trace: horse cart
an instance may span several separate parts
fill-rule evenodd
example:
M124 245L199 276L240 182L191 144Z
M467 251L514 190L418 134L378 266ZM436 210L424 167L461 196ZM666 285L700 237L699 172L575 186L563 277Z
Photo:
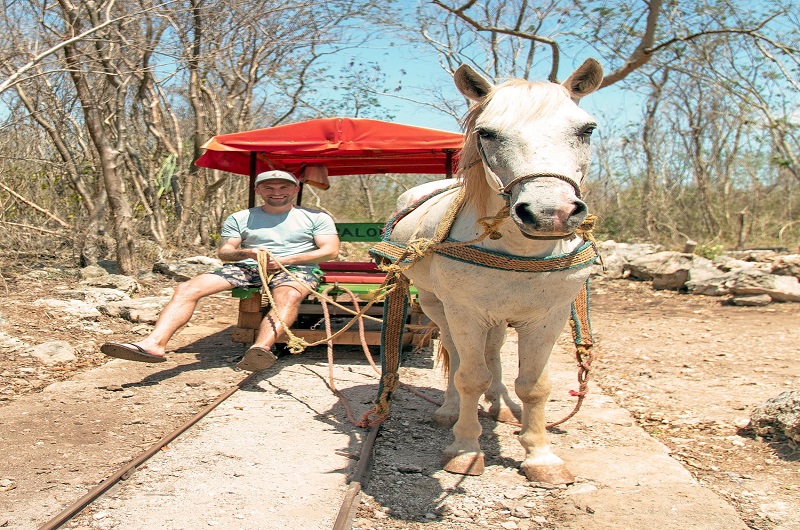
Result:
M195 162L199 166L249 176L249 207L255 207L254 180L260 172L276 169L292 172L302 182L296 203L301 204L305 185L328 190L330 177L384 174L425 174L452 177L455 157L463 142L463 135L457 133L369 119L345 118L323 118L286 125L213 137L204 145L205 153ZM319 343L328 337L323 316L340 325L352 318L352 311L366 307L386 276L372 261L336 261L319 264L325 275L316 295L312 294L302 303L297 320L289 332L310 344ZM257 289L233 289L233 296L240 299L237 327L231 337L236 342L253 343L256 331L268 308L267 298ZM373 319L365 321L364 330L354 326L345 331L340 330L332 340L333 344L380 344L382 332L378 319L383 315L383 301L369 306L365 314ZM380 240L383 223L367 222L336 222L340 239L344 242L376 242ZM419 347L429 340L430 334L421 323L425 320L412 291L411 304L406 321L408 330L403 339L405 347ZM284 345L288 338L285 333L278 343ZM320 300L323 296L336 304L327 304Z

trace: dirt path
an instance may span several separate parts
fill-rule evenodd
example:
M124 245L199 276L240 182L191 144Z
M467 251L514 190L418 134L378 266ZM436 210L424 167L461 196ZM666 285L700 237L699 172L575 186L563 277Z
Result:
M800 452L797 447L760 439L744 429L752 408L786 390L800 390L800 304L774 304L765 308L749 308L720 305L719 300L651 291L643 284L631 282L610 282L596 286L595 293L596 330L602 342L596 381L653 436L670 448L673 457L682 463L703 484L716 491L735 507L749 527L757 529L800 528Z
M711 505L720 501L741 524L754 529L800 528L800 462L790 446L757 439L742 429L752 407L781 392L800 387L800 306L785 304L758 309L722 306L719 300L651 291L646 284L619 281L594 283L593 318L600 356L594 373L593 404L552 436L561 454L583 480L571 489L550 490L527 485L516 471L521 451L510 426L484 424L487 439L494 447L486 475L473 481L440 476L437 452L448 433L433 431L426 422L433 405L398 392L395 412L380 436L374 474L354 527L363 528L488 528L494 522L504 528L613 528L614 513L639 516L653 528L678 528L682 526L654 526L665 519L648 515L664 508L630 501L657 487L652 481L659 462L642 462L640 467L621 468L616 462L631 461L637 445L662 449L665 469L680 462L681 486L701 485ZM0 311L0 331L30 344L63 338L78 346L78 360L53 368L43 366L19 349L0 351L0 395L7 399L0 407L0 424L5 448L0 477L0 526L33 529L83 494L118 465L130 459L242 377L230 368L242 348L228 341L235 305L223 296L210 299L174 344L178 352L166 366L108 363L95 350L103 340L129 338L130 323L103 318L86 329L51 311L45 321L32 303L59 285L69 286L71 278L59 276L25 289L10 290ZM440 395L441 381L429 354L414 357L403 380ZM296 378L285 385L299 394L329 392L318 378ZM568 369L560 389L553 392L554 416L571 403L564 393L575 385ZM553 353L560 362L570 365L570 350L566 334ZM93 511L82 524L111 529L114 517L92 519ZM619 404L630 412L635 423L623 416L602 417ZM735 521L718 522L705 528L737 528ZM598 459L605 467L605 478L583 470L597 469ZM311 437L296 437L295 444L311 444ZM638 438L638 425L653 436ZM614 508L609 508L613 494L622 495ZM617 492L609 483L630 484Z
M800 454L790 446L757 439L742 428L754 406L786 390L800 387L800 325L800 306L785 304L759 310L720 305L719 300L652 291L646 284L629 282L596 282L593 291L593 321L599 352L591 397L579 414L551 434L551 442L579 478L577 484L567 489L543 490L532 487L515 471L523 455L512 428L485 421L482 445L490 449L486 475L479 478L452 478L438 470L436 456L450 439L424 423L435 408L414 397L396 396L405 403L387 425L379 447L383 454L368 492L375 496L362 508L359 528L505 528L606 529L627 528L800 529ZM550 422L561 417L573 402L565 393L576 387L569 334L564 332L553 354L554 363L562 368L562 378L556 380L549 405ZM699 502L689 483L659 462L668 455L670 462L682 464L683 473L710 494ZM416 460L424 459L429 467L417 463L420 475L402 473L403 447L416 446ZM411 368L403 380L422 386L435 385L428 365ZM739 516L733 522L715 511L721 501ZM422 458L419 443L435 438L434 447ZM615 417L607 400L632 412ZM411 492L427 488L435 491L423 500ZM508 384L513 381L514 356L506 356L512 372ZM653 438L638 438L638 425ZM626 421L636 422L637 428L629 431ZM661 455L651 444L664 444ZM394 508L376 518L388 505Z

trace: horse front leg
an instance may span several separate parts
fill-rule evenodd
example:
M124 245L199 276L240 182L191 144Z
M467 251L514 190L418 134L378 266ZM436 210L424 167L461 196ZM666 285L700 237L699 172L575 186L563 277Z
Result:
M519 375L515 383L516 393L523 403L522 423L519 440L525 451L525 458L520 467L530 481L557 484L569 484L574 482L574 477L567 469L562 459L553 453L548 441L546 430L545 408L552 386L549 375L549 356L557 336L549 337L544 329L532 331L520 331L519 336L519 354L520 362ZM560 327L552 324L549 328L555 329Z
M459 416L453 427L454 440L444 451L442 459L443 467L447 472L470 475L481 475L484 470L484 455L480 448L479 439L482 429L478 419L478 406L481 395L487 391L492 379L491 373L487 367L484 352L486 341L486 329L477 322L468 318L463 314L452 314L448 312L448 320L453 340L459 353L459 365L452 377L459 396Z
M512 401L507 388L503 382L502 373L502 366L501 349L505 340L508 326L504 323L490 329L487 335L485 350L486 363L492 375L492 381L489 388L484 396L490 406L489 413L492 418L500 422L512 423L518 421L521 417L521 409L519 405Z
M424 312L439 328L439 340L444 351L442 361L448 381L444 396L443 404L433 413L432 422L435 426L443 428L451 428L458 419L459 411L459 397L454 382L454 375L459 366L459 356L448 326L443 304L433 293L418 288L419 293L418 300Z

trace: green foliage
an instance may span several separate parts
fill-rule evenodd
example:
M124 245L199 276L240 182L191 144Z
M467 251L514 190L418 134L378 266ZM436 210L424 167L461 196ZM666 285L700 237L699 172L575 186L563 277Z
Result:
M694 252L697 255L709 259L713 259L721 255L724 251L724 246L720 244L702 244L697 246Z
M320 199L320 206L333 215L334 219L340 222L385 222L395 210L396 201L400 194L413 186L442 177L437 175L395 175L374 175L366 176L366 190L359 176L331 177L331 189L319 193ZM313 203L305 201L303 203L314 207Z
M177 161L175 155L169 154L163 161L158 171L155 176L155 180L157 191L157 197L161 197L167 190L171 188L172 179L175 173L177 166Z

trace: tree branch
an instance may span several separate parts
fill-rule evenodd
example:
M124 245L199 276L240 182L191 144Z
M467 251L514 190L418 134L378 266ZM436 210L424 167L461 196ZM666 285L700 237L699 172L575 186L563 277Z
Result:
M649 61L654 51L652 48L654 42L658 18L660 15L662 7L662 0L651 0L649 3L647 20L646 24L645 31L639 44L622 67L604 77L600 89L622 80L635 70Z
M42 232L53 235L68 237L64 233L45 229L43 228L26 224L9 222L0 220L0 223L7 225L16 226L20 227L34 230Z
M0 84L0 94L20 81L20 77L28 71L35 67L38 63L48 56L71 44L84 39L90 35L110 25L127 18L138 17L150 10L149 8L132 13L128 13L122 16L112 19L108 19L104 22L81 33L71 38L61 42L44 51L33 58L28 63L21 67ZM106 11L108 16L110 7L113 2L111 2Z
M725 28L717 30L706 30L682 37L674 37L654 47L645 49L646 53L651 54L656 52L677 42L687 42L706 35L729 34L744 34L749 35L754 34L764 27L768 22L777 17L780 13L776 13L761 22L754 28L747 29L745 28L733 28L731 29Z
M468 16L464 11L475 3L474 0L467 3L456 9L453 9L441 2L441 0L433 0L434 4L449 12L464 21L478 31L503 34L537 42L550 46L552 57L552 63L550 72L547 79L552 82L557 82L557 76L560 58L560 52L559 45L552 39L535 34L531 34L514 29L508 29L495 26L485 26ZM653 0L654 3L660 3L660 0Z
M651 0L645 33L639 45L622 67L605 77L600 87L603 88L622 80L635 70L648 62L655 53L678 42L687 42L708 35L733 34L755 35L761 37L757 32L773 19L777 17L779 13L774 14L760 22L755 28L726 28L715 30L706 30L681 37L674 37L657 45L653 45L657 21L661 8L662 0Z
M62 220L50 212L44 209L32 202L18 194L4 184L0 183L0 185L3 189L14 197L21 201L30 206L34 209L46 215L57 222L62 226L69 229L73 229L73 227Z

